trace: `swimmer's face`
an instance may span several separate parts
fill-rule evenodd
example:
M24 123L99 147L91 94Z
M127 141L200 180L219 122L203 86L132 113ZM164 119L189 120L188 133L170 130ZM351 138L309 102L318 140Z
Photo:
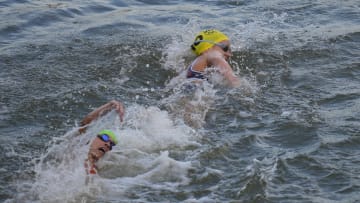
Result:
M115 145L109 137L106 137L108 138L104 140L101 136L106 136L104 135L99 135L93 140L90 146L89 153L89 158L95 161L97 161L102 157L106 154L105 153L112 150L112 146L114 146Z
M225 40L219 43L215 44L216 49L221 51L224 56L226 60L230 60L229 59L232 55L231 49L230 46L230 42L229 40Z

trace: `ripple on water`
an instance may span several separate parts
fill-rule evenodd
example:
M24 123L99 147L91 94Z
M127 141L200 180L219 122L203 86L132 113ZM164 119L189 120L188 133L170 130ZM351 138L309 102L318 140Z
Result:
M358 91L359 71L359 47L358 6L351 1L225 1L143 1L65 1L57 2L7 0L0 2L2 22L0 29L1 44L0 71L1 97L0 112L2 139L13 142L2 147L6 152L0 158L6 167L1 170L1 199L50 201L56 198L66 201L115 201L119 199L138 201L239 202L357 202L359 188L359 96ZM163 99L164 94L172 95L177 102L179 92L162 92L168 81L176 75L175 70L181 70L194 57L186 52L195 32L210 25L228 32L234 43L233 64L239 75L250 78L254 75L261 86L255 93L245 96L240 92L211 88L216 105L205 102L199 132L203 134L199 144L190 133L198 130L185 125L180 114L184 106L180 103L172 113L154 107L161 101L168 104L173 101ZM95 191L83 185L83 156L76 156L77 152L86 153L87 147L73 139L68 143L48 142L53 136L63 140L63 131L76 126L76 121L95 107L112 98L119 98L125 101L130 114L121 132L122 142L101 164L103 174L94 183ZM48 157L34 171L34 157ZM128 107L136 102L144 111L131 111ZM100 121L98 126L113 124ZM26 197L17 199L19 192ZM64 154L64 144L66 149L70 154ZM161 55L173 55L168 58Z

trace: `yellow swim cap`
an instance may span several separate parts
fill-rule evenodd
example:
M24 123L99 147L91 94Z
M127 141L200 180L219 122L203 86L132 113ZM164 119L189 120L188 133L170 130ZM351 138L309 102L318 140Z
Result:
M192 51L197 55L199 55L210 48L215 44L225 40L229 40L229 39L226 35L219 31L214 29L207 29L209 30L204 30L197 34L195 39L192 45L191 46Z

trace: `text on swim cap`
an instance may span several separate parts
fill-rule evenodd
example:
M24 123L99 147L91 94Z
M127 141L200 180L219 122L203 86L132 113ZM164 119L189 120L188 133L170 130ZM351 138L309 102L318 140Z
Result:
M198 35L195 39L194 43L191 45L191 49L195 51L196 49L195 45L196 46L200 44L201 41L202 43L203 37L202 35Z

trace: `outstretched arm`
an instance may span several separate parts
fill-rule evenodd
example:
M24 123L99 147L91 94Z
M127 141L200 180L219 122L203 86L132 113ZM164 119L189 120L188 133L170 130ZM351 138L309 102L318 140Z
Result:
M99 107L87 115L81 122L81 127L79 130L80 134L81 133L85 132L86 128L86 126L94 120L95 120L111 111L113 109L115 109L117 112L119 116L121 122L123 121L124 113L124 108L122 103L115 100L113 100Z

